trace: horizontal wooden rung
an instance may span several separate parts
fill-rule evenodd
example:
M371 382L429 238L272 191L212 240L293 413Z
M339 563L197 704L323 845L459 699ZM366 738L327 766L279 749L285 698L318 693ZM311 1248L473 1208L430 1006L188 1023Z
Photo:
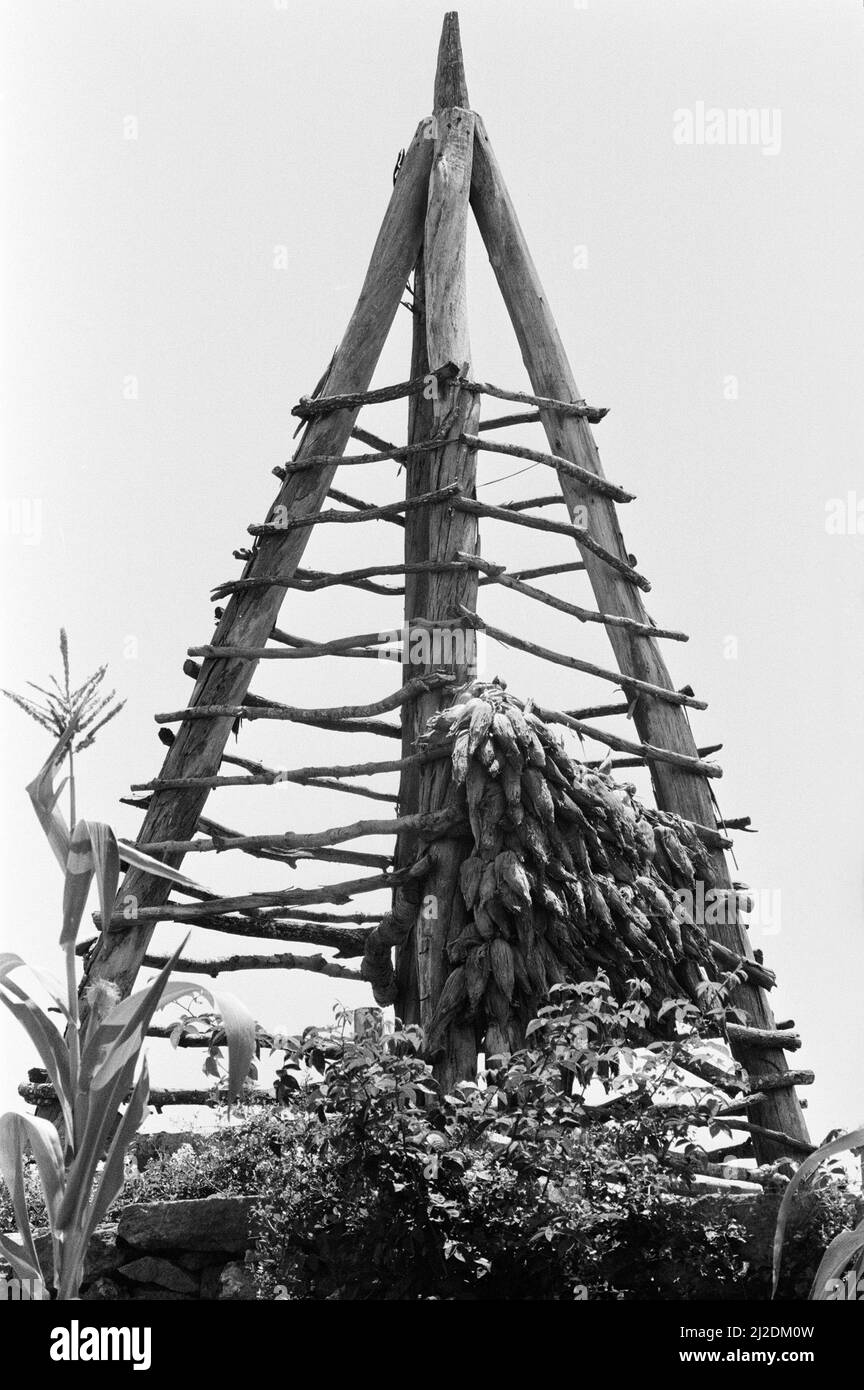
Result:
M504 510L518 512L529 510L533 508L542 508L555 505L566 505L562 492L554 495L546 495L520 500L516 500L500 504Z
M148 1095L148 1104L158 1112L166 1107L197 1105L210 1107L225 1104L227 1100L227 1092L220 1093L216 1090L168 1088L150 1088ZM18 1095L28 1104L37 1106L56 1102L56 1094L51 1083L28 1083L19 1084ZM258 1087L244 1091L243 1097L244 1103L271 1106L277 1103L274 1091Z
M441 440L428 440L413 444L355 455L341 454L309 455L273 469L273 474L283 479L317 467L323 469L348 466L361 466L377 462L405 459L412 456L441 449ZM308 518L306 525L310 524L314 518Z
M647 592L651 590L651 583L630 564L609 552L591 537L586 530L573 524L553 521L546 518L529 516L464 497L453 498L449 505L456 510L533 529L567 536L576 540L578 545L589 550L622 575L625 580Z
M186 922L230 934L338 946L342 953L361 954L366 935L349 927L319 925L290 919L289 907L305 908L319 903L348 904L354 897L383 889L388 890L428 873L429 859L424 857L408 868L310 888L294 888L236 896L232 898L213 898L204 903L182 903L172 900L152 908L140 907L135 922L158 921ZM129 931L129 922L122 912L114 912L108 925L111 931ZM360 942L360 951L346 952L346 944L356 940ZM92 914L95 924L101 927L101 912ZM258 909L276 909L275 914L261 915ZM278 844L280 837L260 837ZM166 842L161 845L182 844L186 847L189 842Z
M214 588L210 597L215 601L232 593L259 588L278 587L306 592L313 592L330 587L344 585L364 588L368 591L389 595L403 591L374 584L371 577L378 575L401 575L419 573L434 573L453 572L469 568L464 562L442 561L423 561L412 563L378 564L339 573L329 573L297 569L292 576L285 577L279 576L246 577L224 583Z
M233 849L279 847L290 851L316 847L329 847L359 838L398 834L409 831L427 838L438 838L463 822L461 813L449 809L433 812L422 812L385 819L359 821L304 834L287 831L281 833L240 836L232 839L212 836L186 840L167 840L149 843L143 847L150 853L167 853L176 854L222 852ZM210 911L216 910L211 902Z
M526 412L518 413L482 420L477 427L479 433L528 423L540 422L542 418L539 411L533 410Z
M547 723L559 723L582 735L620 752L635 754L648 760L664 761L701 776L717 778L722 777L722 770L712 763L645 744L636 744L571 717L565 713L543 708L535 704L533 708L536 715Z
M421 376L389 386L365 391L329 396L302 397L290 413L304 421L345 409L355 410L365 405L386 403L420 393L427 387L428 376ZM459 368L449 363L429 375L434 376L441 383L451 380L458 375Z
M512 572L511 577L520 581L575 572L584 571L586 567L584 561L574 561L554 564ZM479 582L480 587L498 582L495 576L481 576Z
M249 705L213 705L191 706L187 709L155 716L155 722L162 724L201 719L224 718L247 720L268 719L278 721L310 722L308 716L331 719L345 722L393 710L416 699L432 690L444 688L452 683L452 678L446 673L433 672L427 675L415 677L391 695L365 705L345 706L312 710L280 705L269 706Z
M544 465L576 479L586 488L620 503L628 503L636 499L634 495L606 479L560 455L551 454L520 445L484 440L477 435L463 433L460 438L471 448L523 459Z
M584 400L569 402L502 388L483 382L459 381L467 390L474 390L494 398L533 406L540 411L552 411L560 415L585 419L589 424L598 423L609 413L609 409L589 406Z
M187 649L190 657L201 657L212 660L225 659L243 659L255 661L305 659L318 656L343 655L348 651L379 646L392 646L393 640L391 635L380 630L316 643L293 643L282 648L264 647L250 647L223 645L205 645ZM378 659L385 660L384 652L378 652Z
M815 1073L811 1070L802 1069L765 1074L751 1074L749 1078L751 1086L765 1092L802 1086L808 1086L815 1083Z
M356 439L361 442L365 443L372 449L383 451L391 451L398 446L360 427L355 425L351 432L351 437ZM333 491L330 495L336 496Z
M650 765L650 761L640 757L615 759L607 764L605 759L595 759L587 761L584 765L590 768L595 768L606 765L612 770L632 769ZM715 744L697 748L697 754L699 758L706 758L722 749L723 744Z
M796 1051L803 1045L799 1035L794 1031L756 1028L730 1022L725 1026L730 1042L745 1048L776 1049Z
M297 710L261 696L249 693L243 699L241 719L246 717L248 710L281 709L287 720L336 732L357 733L367 733L401 740L401 730L399 725L373 719L342 719L308 710ZM197 679L202 668L194 660L187 658L182 669L187 676Z
M389 504L348 511L329 510L320 512L313 517L286 518L282 521L250 524L247 528L249 534L260 536L277 536L291 529L308 529L311 525L334 524L351 524L379 520L386 520L412 510L440 503L460 492L460 484L456 482L439 489Z
M622 687L672 704L683 705L699 709L707 709L707 704L690 695L683 694L589 662L543 647L489 624L462 604L460 610L465 618L475 627L486 632L488 636L507 645L553 663L581 671Z
M508 573L506 567L483 561L476 557L475 562L482 571L497 583L556 610L574 617L579 621L597 623L609 627L619 627L638 634L655 638L665 638L685 642L689 640L685 633L655 627L649 623L643 623L625 616L602 613L573 604L543 590L527 584L515 576ZM456 552L459 559L469 560L473 558L463 552Z
M533 406L540 411L552 411L561 415L585 419L589 423L599 423L608 413L608 408L591 407L584 401L569 402L498 387L490 383L474 381L459 377L459 369L454 363L448 363L431 373L386 387L332 396L302 397L291 413L303 421L316 417L347 409L356 410L365 405L385 403L420 393L427 389L430 375L436 377L440 384L457 378L460 388L499 399Z
M712 940L709 944L709 948L715 960L720 964L734 970L743 970L748 980L762 989L769 990L776 986L776 974L757 962L741 955L720 943Z
M395 804L398 799L396 795L328 778L299 778L278 774L272 777L254 775L244 776L212 775L157 779L145 784L133 784L130 789L134 792L145 791L188 790L192 788L202 788L215 789L231 787L246 787L300 782L311 789L321 789L354 795Z
M366 502L338 489L330 488L326 496L333 500L342 502L346 506L359 510L370 510L374 504ZM399 515L392 515L382 519L403 529L405 525L404 519Z

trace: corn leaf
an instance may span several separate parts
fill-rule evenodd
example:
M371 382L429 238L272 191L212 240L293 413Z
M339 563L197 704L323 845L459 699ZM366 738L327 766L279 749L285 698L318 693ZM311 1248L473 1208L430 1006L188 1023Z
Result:
M16 1242L9 1237L0 1234L0 1252L12 1267L16 1277L22 1280L38 1280L44 1283L41 1269L35 1257L35 1249L31 1258L24 1244Z
M60 945L65 947L75 942L88 897L95 867L88 825L84 820L77 822L71 836L66 864L63 900L63 909Z
M0 953L0 984L6 973L18 968L27 969L30 973L42 986L53 1002L68 1020L70 1016L59 982L47 972L29 964L16 954L12 953Z
M118 843L111 827L105 823L88 821L87 824L95 867L102 922L102 929L104 933L110 920L117 894L120 870L120 860Z
M77 730L77 721L73 721L66 729L36 776L26 789L40 823L61 868L65 872L70 840L69 829L57 805L62 788L54 789L54 777L66 755L67 749Z
M149 855L143 850L121 839L118 843L121 860L131 866L159 877L164 878L184 887L193 888L197 891L202 891L201 886L178 870L167 865Z
M65 875L71 837L69 829L58 807L59 798L68 779L64 779L58 787L54 787L54 779L65 757L70 743L78 731L78 722L76 718L64 731L44 764L26 790L45 834L62 870ZM118 842L119 857L129 865L186 887L199 888L190 878L126 842Z
M776 1294L780 1272L785 1231L794 1197L801 1186L818 1168L826 1159L844 1151L864 1148L864 1127L837 1139L823 1146L805 1159L789 1183L784 1193L778 1212L773 1247L773 1270L772 1299Z
M165 992L169 989L169 976L188 939L188 933L147 989L139 991L114 1007L87 1043L81 1058L80 1082L82 1089L99 1090L109 1084L117 1071L138 1056L149 1024Z
M10 1112L0 1117L0 1130L7 1129L13 1137L17 1135L17 1139L22 1157L28 1142L37 1166L45 1200L46 1209L52 1229L65 1184L65 1171L62 1145L56 1128L53 1123L36 1117Z
M813 1301L831 1301L831 1295L828 1289L829 1282L837 1279L864 1249L864 1220L853 1229L840 1232L830 1243L823 1256L814 1278L809 1297Z
M113 1139L104 1164L96 1195L86 1216L82 1237L85 1249L93 1232L121 1190L124 1182L124 1163L126 1151L148 1113L149 1085L149 1074L145 1057L141 1074Z
M68 1133L72 1134L72 1088L69 1055L66 1043L53 1023L45 1013L16 982L8 979L0 968L0 1000L16 1018L27 1033L37 1050L54 1088L61 1106Z
M65 1240L70 1236L74 1244L75 1232L80 1230L84 1212L90 1200L98 1165L109 1146L112 1128L116 1122L122 1105L132 1087L136 1060L134 1056L126 1066L113 1073L111 1081L98 1093L90 1097L87 1121L77 1153L67 1173L66 1190L58 1212L56 1232Z
M257 1026L254 1018L239 999L231 993L223 991L215 991L205 986L197 986L197 991L209 998L213 1006L221 1015L225 1031L229 1055L229 1097L232 1101L240 1096L255 1053Z
M26 1132L21 1122L24 1117L9 1111L0 1118L0 1172L10 1192L16 1224L22 1243L21 1250L13 1264L22 1278L43 1277L33 1240L27 1207L24 1180L24 1156L27 1144Z

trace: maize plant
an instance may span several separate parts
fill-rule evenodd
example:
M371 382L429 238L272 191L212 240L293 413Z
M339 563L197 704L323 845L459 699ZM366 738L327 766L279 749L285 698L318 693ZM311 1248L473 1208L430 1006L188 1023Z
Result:
M229 1098L239 1095L255 1052L256 1021L233 995L213 992L194 983L169 980L185 940L150 985L121 1000L116 987L101 981L85 994L86 1016L80 1014L75 964L77 935L94 879L98 890L103 933L108 929L117 891L121 860L188 887L195 887L187 877L116 838L109 825L79 819L71 832L56 807L64 785L54 788L54 778L78 729L73 718L27 791L65 878L60 943L65 960L65 989L41 971L30 971L52 1002L47 1012L14 976L27 966L18 954L0 954L0 999L26 1031L50 1077L62 1116L62 1130L46 1119L10 1112L0 1117L0 1171L11 1193L19 1240L0 1234L0 1251L18 1277L46 1287L26 1209L24 1177L28 1146L36 1163L52 1236L54 1286L59 1300L78 1299L90 1237L123 1187L125 1153L148 1112L149 1076L141 1049L155 1011L183 997L202 993L222 1016L229 1052ZM53 1011L65 1021L62 1033L50 1016Z
M831 1301L847 1295L841 1291L844 1285L853 1290L852 1297L861 1297L857 1292L859 1285L864 1290L864 1219L853 1228L840 1231L828 1245L813 1280L809 1296L810 1301ZM864 1127L825 1144L803 1161L786 1188L778 1211L773 1248L773 1278L772 1297L777 1294L786 1228L795 1196L825 1160L846 1151L860 1154L864 1149Z

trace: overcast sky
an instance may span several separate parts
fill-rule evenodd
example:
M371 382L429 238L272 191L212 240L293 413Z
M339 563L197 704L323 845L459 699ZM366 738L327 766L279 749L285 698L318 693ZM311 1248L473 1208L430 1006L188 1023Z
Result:
M726 816L751 815L759 834L736 838L737 870L763 903L752 937L779 976L775 1014L795 1019L805 1041L793 1064L816 1069L808 1113L814 1137L864 1121L862 896L864 508L861 323L864 10L858 0L638 0L462 1L460 15L471 104L485 118L585 398L612 411L596 432L607 473L639 496L621 515L628 544L654 585L647 607L658 624L688 631L690 645L665 644L674 679L710 702L693 720L699 744L723 742L718 798ZM3 685L19 690L58 669L57 629L66 624L78 680L103 661L127 708L81 759L79 809L134 838L141 817L117 801L162 766L153 713L186 703L185 651L212 634L211 586L240 573L232 554L275 495L270 470L293 451L291 405L318 380L350 315L390 191L393 164L429 107L443 4L248 0L83 0L75 2L3 5ZM3 702L3 945L56 970L61 879L22 790L47 754L46 736ZM375 812L375 803L283 786L216 793L208 814L245 831L322 827ZM293 704L332 704L388 694L399 673L383 662L268 663L252 687ZM283 973L233 975L230 984L274 1030L326 1021L333 1001L368 1002L366 987ZM475 229L468 258L471 335L477 376L525 390L528 381ZM398 625L397 601L333 589L286 601L281 626L320 639ZM259 723L243 730L240 751L279 767L382 755L376 741ZM484 613L493 621L608 666L607 638L503 591L484 590ZM485 671L560 709L604 698L610 688L490 645ZM396 527L320 528L305 563L330 570L399 554ZM570 557L569 541L491 525L483 531L483 555L514 567ZM217 890L285 886L285 873L253 860L189 858L186 869ZM484 454L481 497L498 502L549 491L549 474ZM342 487L382 502L398 495L395 464L344 473ZM32 1056L3 1019L2 1104L11 1103ZM375 380L380 385L408 375L409 315L401 311ZM196 1079L201 1059L151 1045L153 1080ZM366 413L367 429L404 438L405 404ZM580 574L549 581L554 592L585 604L591 590ZM203 933L192 939L195 953L221 954L235 943ZM320 865L295 881L321 883L346 872ZM743 142L728 111L758 112ZM155 944L177 942L179 927L161 925Z

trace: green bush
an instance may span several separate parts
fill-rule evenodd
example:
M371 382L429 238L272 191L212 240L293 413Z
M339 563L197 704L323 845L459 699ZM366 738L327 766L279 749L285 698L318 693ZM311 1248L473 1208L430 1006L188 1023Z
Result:
M623 1007L615 1003L602 976L588 985L558 989L529 1036L527 1050L500 1064L493 1059L485 1082L442 1097L420 1052L420 1032L408 1029L383 1037L312 1029L293 1042L280 1075L281 1107L192 1140L129 1178L108 1219L125 1203L262 1193L256 1277L260 1298L376 1300L768 1299L771 1286L770 1252L775 1208L763 1210L755 1241L752 1214L739 1221L733 1204L688 1195L688 1181L674 1159L694 1121L707 1122L726 1095L683 1087L675 1063L692 1057L703 1023L683 1005L678 1039L635 1052L630 1040L642 1021L639 985ZM837 1175L828 1175L787 1236L780 1298L805 1298L823 1249L850 1220L851 1199ZM581 1089L601 1076L611 1098L601 1106L584 1104Z
M616 1004L602 975L592 984L557 989L533 1030L527 1049L488 1071L485 1088L467 1085L441 1097L420 1054L420 1035L413 1031L356 1040L311 1031L297 1041L281 1079L291 1105L287 1117L259 1122L256 1129L268 1137L256 1173L267 1195L261 1209L258 1278L261 1296L300 1299L629 1299L768 1298L771 1262L754 1263L747 1230L723 1208L696 1207L670 1154L696 1119L706 1122L726 1096L683 1094L673 1066L687 1048L678 1041L660 1043L636 1057L630 1039L645 1020L639 985L625 1005ZM848 1205L841 1188L820 1204L815 1218L792 1239L780 1297L799 1296L831 1232L843 1227ZM586 1106L580 1091L599 1076L612 1085L612 1099L600 1109ZM695 1039L704 1023L684 1004L681 1021Z

